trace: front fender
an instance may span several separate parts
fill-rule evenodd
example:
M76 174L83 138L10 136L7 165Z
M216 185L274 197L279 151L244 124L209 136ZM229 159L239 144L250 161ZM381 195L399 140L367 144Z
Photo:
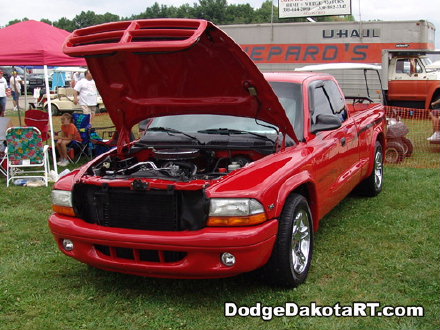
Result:
M280 217L287 199L294 191L304 196L307 200L312 213L315 232L318 228L319 219L318 215L316 187L312 176L310 172L306 170L304 170L294 175L284 182L280 189L278 193L276 205L275 210L275 217Z

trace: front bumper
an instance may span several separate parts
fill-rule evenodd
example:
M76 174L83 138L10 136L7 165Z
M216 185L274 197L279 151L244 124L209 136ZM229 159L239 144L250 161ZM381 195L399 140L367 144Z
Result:
M87 264L101 269L143 276L175 278L215 278L232 276L257 269L268 262L275 242L278 229L278 220L271 220L257 226L230 228L210 227L195 231L186 231L174 232L137 230L105 227L87 223L83 220L53 213L49 220L49 226L62 252L69 256ZM223 252L229 252L236 257L235 265L228 267L223 264L220 257ZM74 244L74 250L66 251L62 244L62 239L70 239ZM178 258L166 259L169 254L182 256ZM156 254L155 258L145 258L145 255Z

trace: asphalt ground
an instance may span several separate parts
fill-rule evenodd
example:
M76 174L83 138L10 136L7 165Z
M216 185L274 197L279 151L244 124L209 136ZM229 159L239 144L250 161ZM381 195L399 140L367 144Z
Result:
M27 95L27 99L26 100L28 102L25 102L25 97L24 95L21 95L19 99L19 105L21 110L24 111L28 109L29 107L29 103L31 102L35 102L35 98L31 95ZM7 98L6 111L14 109L12 97L9 97Z

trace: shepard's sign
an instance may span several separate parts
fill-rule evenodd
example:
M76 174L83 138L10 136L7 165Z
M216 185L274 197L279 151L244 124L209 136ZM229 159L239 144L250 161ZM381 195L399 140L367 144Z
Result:
M348 15L352 14L351 13L351 0L279 0L279 18L311 17L316 16Z

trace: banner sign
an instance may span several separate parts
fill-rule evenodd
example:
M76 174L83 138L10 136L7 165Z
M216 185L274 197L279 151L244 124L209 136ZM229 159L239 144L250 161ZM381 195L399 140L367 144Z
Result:
M351 0L279 0L279 18L288 18L305 17L322 16L345 15L351 15Z
M381 63L382 59L382 49L433 49L433 44L421 43L398 44L392 43L336 43L326 44L322 43L320 44L245 44L240 46L256 64L267 63L300 64L345 63L345 62L356 63Z

